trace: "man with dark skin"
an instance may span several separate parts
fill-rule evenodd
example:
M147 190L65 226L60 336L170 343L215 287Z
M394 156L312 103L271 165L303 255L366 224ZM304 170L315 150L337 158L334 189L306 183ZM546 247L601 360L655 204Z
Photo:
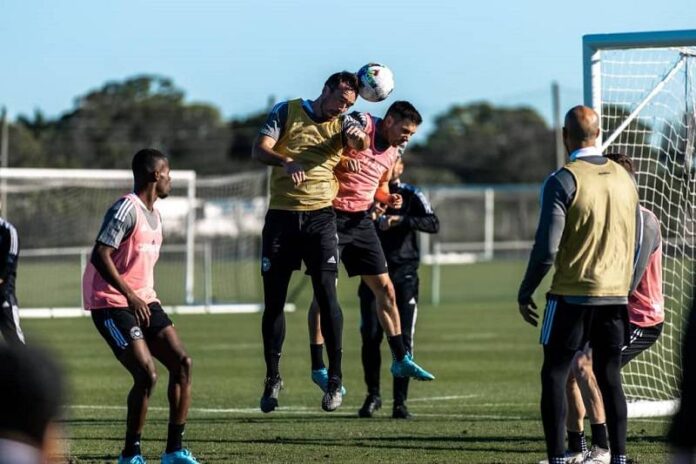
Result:
M171 321L161 306L154 289L154 270L162 241L162 228L160 215L155 206L155 200L166 198L172 190L169 163L165 155L155 149L144 149L135 154L132 163L134 182L133 192L121 197L107 212L83 278L83 296L86 310L90 310L94 324L117 358L133 377L133 385L128 396L127 426L125 445L118 459L119 464L145 464L140 448L140 440L146 417L149 399L157 379L154 359L159 360L169 371L168 396L170 408L167 444L161 459L161 464L194 464L198 462L181 444L191 399L191 361Z
M570 161L563 167L549 176L543 186L540 219L526 273L518 294L519 311L525 321L536 326L539 319L532 295L550 268L555 265L554 278L548 295L540 339L543 349L541 409L549 464L567 463L564 443L567 408L565 401L565 387L572 359L577 351L589 340L594 350L594 371L605 405L612 464L626 463L626 403L620 379L621 351L627 332L627 306L633 268L638 200L635 184L624 168L604 157L596 145L600 133L598 116L590 107L576 106L566 114L563 138Z

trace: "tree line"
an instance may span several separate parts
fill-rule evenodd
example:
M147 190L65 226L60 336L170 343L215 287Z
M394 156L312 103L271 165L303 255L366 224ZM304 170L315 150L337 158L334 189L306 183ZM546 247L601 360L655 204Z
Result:
M9 167L104 168L127 169L133 152L144 146L160 148L168 154L176 168L196 170L201 175L233 173L260 168L250 157L251 146L270 108L264 108L250 115L226 120L215 106L203 103L186 103L184 92L170 78L154 75L139 75L120 81L109 82L76 98L73 108L57 117L48 119L39 109L32 116L22 115L9 125ZM456 104L436 117L433 129L422 142L412 144L404 155L409 167L409 179L422 183L497 183L540 182L554 167L554 139L552 130L534 109L521 107L517 108L500 107L484 102Z

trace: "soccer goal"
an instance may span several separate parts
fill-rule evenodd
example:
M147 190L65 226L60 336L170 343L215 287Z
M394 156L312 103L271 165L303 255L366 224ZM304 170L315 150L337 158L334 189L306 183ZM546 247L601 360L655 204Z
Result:
M187 313L248 312L259 311L262 292L258 264L261 231L266 205L266 172L262 171L201 179L192 171L174 171L172 175L172 190L168 198L156 203L162 216L165 238L155 275L157 291L163 302L172 312ZM21 248L17 282L17 293L23 317L68 317L85 314L81 309L81 278L106 210L118 198L132 189L132 173L127 170L10 169L0 169L0 192L2 196L2 216L12 222L18 230Z
M680 373L680 344L682 331L691 303L694 278L694 238L696 195L696 173L693 158L694 144L696 140L696 121L694 111L696 100L696 30L681 31L591 35L583 37L584 81L584 102L600 113L603 136L602 149L606 152L620 152L631 156L635 164L641 203L655 213L661 222L663 239L663 271L666 318L663 334L655 345L629 364L623 371L625 389L629 402L629 415L669 415L677 405Z

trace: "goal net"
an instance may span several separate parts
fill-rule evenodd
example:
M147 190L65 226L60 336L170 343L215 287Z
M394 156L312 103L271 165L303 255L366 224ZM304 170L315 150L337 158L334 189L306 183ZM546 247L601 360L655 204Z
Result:
M602 149L606 152L620 152L631 156L636 170L641 204L656 214L660 221L663 240L663 274L666 318L663 333L655 345L626 366L623 371L624 386L629 402L629 413L633 416L670 414L676 405L680 372L680 345L683 325L686 320L691 303L694 278L694 209L696 198L696 174L693 162L693 151L696 134L694 107L696 100L696 35L694 31L584 36L585 103L592 106L600 113L603 138Z
M260 236L266 204L266 175L264 171L213 178L197 178L193 171L172 171L172 189L169 198L156 202L162 216L165 239L155 273L155 285L163 304L181 312L229 312L257 310L261 299L260 272L256 263L260 254ZM16 226L20 241L20 255L17 283L17 293L23 317L81 315L81 277L105 213L109 206L121 196L132 190L132 175L130 171L116 170L19 169L0 169L0 193L2 197L2 216Z

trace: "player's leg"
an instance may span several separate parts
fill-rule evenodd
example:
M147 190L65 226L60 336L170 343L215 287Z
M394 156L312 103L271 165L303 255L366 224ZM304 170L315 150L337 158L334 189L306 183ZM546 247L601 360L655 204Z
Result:
M183 448L182 441L191 400L192 361L169 318L158 303L151 306L151 317L150 326L145 329L146 333L148 346L153 356L167 368L169 374L168 385L169 417L167 443L162 462L183 463L192 463L196 462L189 452Z
M285 334L285 318L284 309L288 288L293 270L299 269L300 263L299 214L291 211L269 210L266 215L266 220L262 234L262 259L261 266L264 295L264 309L262 317L262 332L266 373L260 407L263 412L271 412L277 407L279 391L282 387L279 365Z
M383 331L376 316L374 292L361 281L358 290L358 294L360 302L360 331L362 343L361 350L361 357L364 374L364 378L367 388L367 395L362 407L358 412L359 417L369 418L373 416L374 412L380 409L382 404L380 393L380 380L381 358L380 346L383 338Z
M593 350L593 370L603 399L612 460L625 460L626 450L627 416L627 407L622 385L620 372L621 366L621 351L627 338L628 324L628 317L626 305L613 305L609 306L594 307L591 331L591 343Z
M138 459L142 459L140 446L141 436L147 412L149 398L156 383L157 377L154 361L144 339L143 333L139 326L133 313L127 309L96 309L91 312L92 318L96 328L107 342L120 363L126 368L133 378L133 383L127 398L126 434L124 447L119 458L119 463L139 463Z
M541 409L548 459L551 464L565 462L565 446L564 427L567 411L565 390L571 362L577 350L582 345L584 332L584 320L586 313L582 307L565 303L560 297L549 295L546 306L541 330L540 341L543 346L544 358L541 371Z
M566 455L568 459L573 459L573 462L581 462L587 450L587 447L584 432L584 420L586 409L583 400L582 394L578 385L575 375L571 372L568 377L566 388L566 392L568 407L566 422L566 427L568 442L568 448Z
M311 277L314 295L320 310L320 325L325 344L329 365L328 370L329 380L326 392L322 401L322 409L332 411L339 407L342 401L342 345L343 315L338 302L336 290L338 265L338 242L336 226L336 217L332 208L325 208L317 211L303 213L302 244L302 255L307 268L307 272Z
M24 344L25 340L23 332L20 326L19 314L19 310L16 298L13 294L0 296L0 330L6 343L14 345Z
M418 294L419 280L416 271L404 271L394 275L394 283L397 305L399 311L400 317L402 337L407 351L414 354L414 340L418 308ZM407 419L411 417L406 405L408 395L409 377L393 377L393 407L392 418Z
M592 350L588 343L582 351L577 352L572 364L573 377L576 378L581 394L581 398L584 402L591 426L592 440L592 447L591 454L593 458L597 458L602 455L606 461L610 456L608 452L609 447L604 406L602 396L593 371L592 354Z

